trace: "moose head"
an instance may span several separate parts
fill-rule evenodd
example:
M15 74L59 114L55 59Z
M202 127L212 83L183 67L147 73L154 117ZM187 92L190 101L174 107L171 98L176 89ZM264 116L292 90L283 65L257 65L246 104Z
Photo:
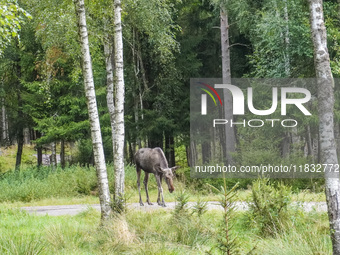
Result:
M180 167L176 166L175 167L169 168L161 168L161 173L162 171L166 184L167 182L169 192L172 193L175 189L174 190L173 180L174 174L176 169Z

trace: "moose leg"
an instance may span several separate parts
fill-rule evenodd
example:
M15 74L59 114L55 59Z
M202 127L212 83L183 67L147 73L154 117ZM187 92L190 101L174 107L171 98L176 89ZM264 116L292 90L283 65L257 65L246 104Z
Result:
M149 205L153 205L152 204L150 201L148 191L148 185L149 173L145 172L145 175L143 183L144 183L146 194L147 202Z
M166 207L164 200L163 194L162 181L162 175L155 175L157 183L158 189L158 196L157 201L158 205L165 207ZM161 197L161 201L160 199Z
M139 193L139 202L141 206L145 206L144 205L142 201L141 195L140 184L141 168L137 166L136 165L137 175L137 185Z

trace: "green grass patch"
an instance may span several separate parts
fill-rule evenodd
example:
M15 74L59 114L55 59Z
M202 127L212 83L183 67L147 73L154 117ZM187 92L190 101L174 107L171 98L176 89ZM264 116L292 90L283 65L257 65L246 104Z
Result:
M66 170L58 169L53 172L48 168L42 168L38 169L34 168L28 169L24 171L12 171L4 173L0 178L0 188L2 191L0 194L0 202L10 202L19 201L26 202L48 198L75 197L85 195L91 195L91 192L95 191L96 185L96 175L93 168L86 169L78 166L74 166Z
M89 204L98 203L97 192L97 181L95 167L83 167L74 165L65 169L57 168L54 172L48 167L42 167L39 169L35 167L27 168L20 171L9 171L0 175L0 202L15 203L24 206L36 205ZM200 188L176 178L174 182L175 190L174 194L169 193L165 184L163 181L164 198L166 202L171 202L175 201L176 195L184 190L190 195L189 202L197 201L199 197L204 201L218 201L218 195L208 185L204 185ZM127 165L125 169L125 190L127 202L139 202L139 197L136 182L136 171L134 166ZM325 197L324 193L315 193L308 190L293 193L292 200L305 202L314 201L314 202L325 201ZM155 177L151 176L149 180L149 193L151 202L156 202L158 193ZM237 200L242 201L249 201L251 197L251 189L241 189L237 191ZM112 194L114 185L114 173L113 166L109 165L107 166L110 187ZM141 185L142 198L145 202L146 196L144 186Z
M11 146L6 148L2 147L1 146L0 167L0 173L1 173L14 169L16 160L17 147L15 146ZM32 167L33 166L37 164L37 158L33 155L37 153L36 152L33 145L25 145L23 149L22 160L22 168Z
M100 228L100 213L91 208L75 216L37 216L1 205L0 210L0 254L7 254L120 254L203 254L216 244L219 232L217 230L222 221L222 211L209 211L199 217L190 213L185 216L179 216L163 210L151 212L136 211L132 210L120 217L112 218L104 228ZM329 234L327 215L314 212L310 213L305 213L301 211L292 211L292 219L287 227L281 233L271 237L264 237L259 235L256 229L249 228L249 216L245 213L235 213L234 229L239 240L238 249L241 254L246 254L255 247L253 254L331 254L331 245Z

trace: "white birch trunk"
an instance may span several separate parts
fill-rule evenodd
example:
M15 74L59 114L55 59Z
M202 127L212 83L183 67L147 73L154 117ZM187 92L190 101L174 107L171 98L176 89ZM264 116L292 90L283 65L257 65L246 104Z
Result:
M98 179L99 197L101 209L101 214L102 220L107 220L111 213L111 209L110 204L111 204L108 180L103 147L100 125L97 106L94 83L93 78L91 58L90 54L86 21L84 0L74 0L77 17L77 21L79 30L80 41L82 56L82 66L84 79L85 91L87 102L91 131L92 143L94 154L94 160Z
M115 129L116 125L115 124L115 113L114 92L114 83L113 78L114 80L112 61L112 45L110 41L109 35L107 35L104 42L104 50L106 65L106 69L107 91L107 97L106 95L108 109L110 117L111 128L112 138L113 151L113 155L115 155L115 139L116 141Z
M124 121L124 99L125 95L124 81L123 58L123 47L121 15L121 0L114 0L114 24L115 28L114 41L114 52L115 74L114 76L116 89L115 102L116 114L115 118L116 130L116 139L114 159L115 179L115 201L119 203L123 202L124 190L124 181L125 177L124 164L124 142L125 138Z
M223 84L231 84L230 56L229 29L227 12L221 6L220 17L221 40L222 58L222 70ZM226 139L226 156L228 164L232 164L232 157L231 152L235 152L236 142L235 133L234 128L229 126L230 125L225 125ZM233 119L233 115L232 98L230 91L226 89L223 90L224 102L224 111L225 119L229 120Z
M311 29L314 48L314 57L316 76L318 79L318 99L319 121L319 135L321 158L321 164L338 164L334 134L334 121L333 119L334 103L333 79L330 66L330 62L327 45L327 37L323 14L322 0L309 0ZM339 190L340 186L338 173L330 172L329 167L325 172L325 188L330 228L333 250L333 254L340 255L340 211Z

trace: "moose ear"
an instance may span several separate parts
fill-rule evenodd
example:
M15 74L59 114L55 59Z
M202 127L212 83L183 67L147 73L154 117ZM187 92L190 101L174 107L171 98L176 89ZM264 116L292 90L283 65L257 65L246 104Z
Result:
M176 169L180 168L180 166L175 166L171 168L172 172L175 173Z

